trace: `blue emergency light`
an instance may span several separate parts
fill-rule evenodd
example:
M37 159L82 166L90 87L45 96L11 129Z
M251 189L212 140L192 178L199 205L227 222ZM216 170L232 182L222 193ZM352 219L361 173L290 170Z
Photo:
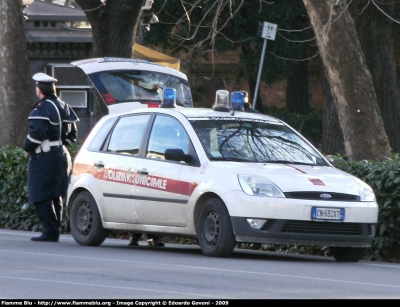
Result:
M242 91L238 91L236 92L232 92L231 95L231 106L233 110L238 111L244 111L244 101L245 97L243 92Z
M173 88L165 88L163 91L163 99L162 103L160 107L163 108L176 108L176 90Z

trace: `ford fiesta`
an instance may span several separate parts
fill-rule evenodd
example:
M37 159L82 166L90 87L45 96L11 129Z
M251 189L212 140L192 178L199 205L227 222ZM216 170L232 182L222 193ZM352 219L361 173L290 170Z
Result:
M67 203L72 234L77 244L95 246L103 243L108 233L123 233L132 232L196 238L204 255L223 257L231 255L237 242L329 246L332 255L338 261L359 261L374 238L378 216L378 208L373 191L367 184L353 176L335 168L304 138L287 124L275 118L260 114L241 112L241 92L218 91L213 109L176 108L175 89L168 88L163 90L163 102L160 108L138 109L128 113L104 116L92 130L75 158L68 192Z

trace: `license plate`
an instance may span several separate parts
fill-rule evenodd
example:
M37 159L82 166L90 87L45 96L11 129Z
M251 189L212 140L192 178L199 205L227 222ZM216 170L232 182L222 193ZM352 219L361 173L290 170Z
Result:
M345 210L344 208L328 208L312 207L312 211L311 216L313 220L335 220L342 221L344 220Z

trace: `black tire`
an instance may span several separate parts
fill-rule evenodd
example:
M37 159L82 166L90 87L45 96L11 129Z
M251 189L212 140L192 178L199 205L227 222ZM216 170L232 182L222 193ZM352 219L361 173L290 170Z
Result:
M230 217L228 212L223 202L218 198L212 198L205 203L201 209L196 223L197 227L198 241L202 251L206 256L221 257L227 257L232 254L236 244Z
M103 228L98 208L96 203L92 195L87 190L77 195L72 204L70 219L70 224L71 232L75 241L80 245L87 246L98 246L102 244L109 233Z
M342 262L357 262L362 259L366 251L366 248L346 247L335 247L331 246L329 248L332 255L337 261Z

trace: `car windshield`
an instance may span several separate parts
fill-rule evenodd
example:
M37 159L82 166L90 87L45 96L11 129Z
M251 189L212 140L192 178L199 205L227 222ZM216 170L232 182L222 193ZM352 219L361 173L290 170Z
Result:
M163 89L167 87L176 89L177 98L177 105L185 107L192 107L192 99L190 89L187 80L182 79L171 75L156 72L139 70L125 70L121 71L107 71L90 74L89 77L107 104L110 105L120 103L136 101L141 102L161 102Z
M242 119L238 120L204 119L197 118L190 121L199 138L206 153L209 159L213 161L227 161L250 162L273 163L284 163L318 165L327 165L320 153L306 142L295 132L284 125L277 123L271 123L267 121Z

